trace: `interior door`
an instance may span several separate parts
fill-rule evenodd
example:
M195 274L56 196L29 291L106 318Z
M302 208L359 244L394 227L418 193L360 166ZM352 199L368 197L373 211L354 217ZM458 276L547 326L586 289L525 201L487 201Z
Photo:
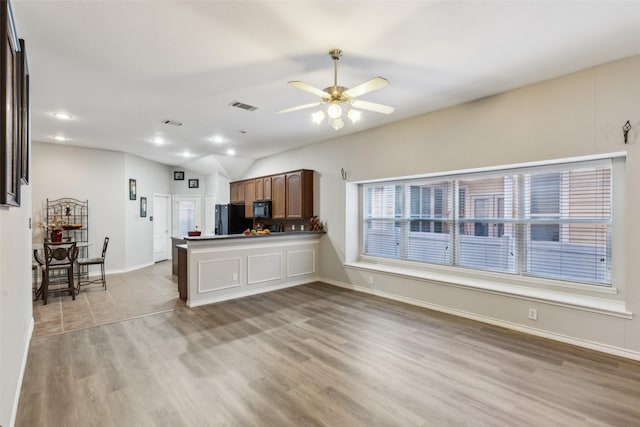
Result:
M154 195L153 204L153 218L154 242L153 246L154 250L154 262L157 262L165 260L169 258L170 237L169 232L171 223L170 220L170 195Z

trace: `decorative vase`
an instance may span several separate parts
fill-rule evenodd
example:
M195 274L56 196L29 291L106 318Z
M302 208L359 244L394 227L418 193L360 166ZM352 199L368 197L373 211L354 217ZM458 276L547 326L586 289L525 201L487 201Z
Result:
M52 230L50 234L52 243L53 242L56 243L62 242L62 230Z

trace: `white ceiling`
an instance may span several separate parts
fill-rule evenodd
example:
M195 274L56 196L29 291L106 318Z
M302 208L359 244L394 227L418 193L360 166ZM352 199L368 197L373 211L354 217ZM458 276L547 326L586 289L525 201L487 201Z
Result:
M18 35L26 41L31 76L32 140L55 143L54 135L65 135L68 144L128 152L166 164L185 167L204 173L219 164L230 176L258 158L301 146L393 122L640 53L640 2L623 1L183 1L56 1L12 0ZM333 84L333 63L327 52L336 46L345 52L339 63L338 83L349 88L377 76L386 77L392 85L359 98L397 107L390 116L365 111L361 122L336 131L325 124L318 126L310 121L312 109L276 115L277 110L320 100L311 94L287 85L289 80L300 80L322 89ZM259 107L253 113L228 106L235 100ZM63 110L73 115L73 120L61 121L51 114ZM167 118L185 123L179 128L160 124ZM157 135L167 142L159 147L150 142ZM237 151L234 159L224 154L229 146ZM224 137L225 143L213 143L215 134ZM189 160L181 156L185 149L194 155Z

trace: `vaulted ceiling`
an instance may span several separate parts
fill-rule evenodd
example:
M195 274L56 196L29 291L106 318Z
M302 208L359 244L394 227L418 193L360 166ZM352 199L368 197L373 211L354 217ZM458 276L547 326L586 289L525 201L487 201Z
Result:
M186 167L204 173L214 164L222 167L230 176L257 158L393 122L640 53L640 2L619 1L100 1L13 0L13 10L19 36L25 39L31 76L32 140L59 144L53 137L64 136L67 144L127 152L170 165ZM278 115L280 109L318 101L316 96L287 85L289 80L299 80L322 89L333 84L333 63L327 52L333 48L340 48L345 53L339 62L338 83L349 88L379 75L389 80L390 86L362 96L363 100L392 105L396 109L390 116L364 111L362 120L337 131L325 124L317 125L310 120L314 108ZM230 106L235 100L258 108L252 112ZM51 114L62 110L74 116L71 120L59 120ZM180 122L182 126L163 125L165 119ZM230 147L236 151L234 157L226 154ZM161 146L151 142L161 136Z

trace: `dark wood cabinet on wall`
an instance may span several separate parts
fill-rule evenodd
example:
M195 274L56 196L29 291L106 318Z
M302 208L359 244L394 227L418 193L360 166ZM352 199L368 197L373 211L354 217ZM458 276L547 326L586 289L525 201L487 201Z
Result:
M272 178L270 177L255 178L255 201L267 201L272 199L271 193L272 193L271 186L272 188Z
M249 180L244 182L244 192L245 214L245 218L253 218L253 203L256 199L256 180Z
M253 217L253 201L272 200L272 219L307 219L313 215L313 171L304 169L275 175L230 183L230 189L231 203L245 203L245 215L248 219Z
M259 201L261 200L265 200L264 197L264 178L257 178L253 181L255 181L255 200Z
M313 214L313 171L309 170L291 172L286 174L286 218L297 219L301 219L310 218Z
M230 202L233 204L243 204L245 199L244 194L244 182L231 182L230 185Z
M272 218L281 219L285 218L286 212L286 175L282 174L282 175L271 176L272 188Z
M272 177L266 177L262 178L263 182L263 200L272 200Z

